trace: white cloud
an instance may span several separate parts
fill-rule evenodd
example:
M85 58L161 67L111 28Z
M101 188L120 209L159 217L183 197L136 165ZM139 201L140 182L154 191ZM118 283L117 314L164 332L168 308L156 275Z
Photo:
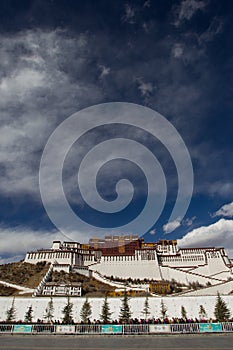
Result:
M192 225L194 220L196 219L196 216L191 217L193 218L188 218L181 220L178 218L175 220L164 225L163 226L163 230L165 234L169 233L173 231L182 225L183 226L188 227Z
M231 203L223 205L220 209L213 214L213 216L220 216L229 217L233 217L233 202L231 202Z
M0 254L8 255L12 254L14 255L25 254L27 251L35 249L50 247L52 240L56 240L58 236L57 231L56 233L48 232L48 233L41 231L34 231L27 228L20 227L18 228L0 228Z
M212 41L215 37L217 35L221 33L223 29L224 23L222 19L218 17L214 17L206 31L202 33L202 34L198 36L198 40L200 44L204 44L203 43Z
M138 89L140 92L142 97L148 97L152 94L155 89L155 87L152 82L146 82L141 78L137 78L136 80L138 84Z
M193 217L182 220L182 225L187 227L191 226L196 218L196 216L193 216Z
M199 10L203 11L209 2L202 0L183 0L179 6L175 8L176 16L176 20L174 24L177 26L178 26L185 20L190 20L198 10Z
M1 132L0 159L2 170L0 184L0 192L4 194L12 194L27 193L37 198L39 194L38 187L38 171L39 157L48 137L60 121L79 109L84 104L99 101L101 94L100 89L97 84L93 84L91 75L83 74L87 63L86 57L89 53L87 39L82 33L75 37L68 36L65 31L59 30L46 31L40 30L28 30L17 33L13 36L5 34L0 35L1 44L0 51L0 95L1 121L0 134ZM77 80L72 79L74 75L80 76Z
M148 23L147 22L143 22L142 27L146 33L149 33L150 29L150 27Z
M49 135L61 120L79 109L82 104L89 105L94 101L101 102L102 90L98 86L101 82L93 83L93 70L91 79L88 78L87 62L90 54L94 55L86 35L79 35L75 38L61 31L30 31L20 32L14 36L2 35L0 37L2 44L0 50L1 57L0 68L0 102L2 125L1 133L0 160L3 164L3 176L0 182L0 192L7 194L18 194L24 192L34 195L38 195L38 166L40 153ZM144 76L138 87L142 97L155 98L153 92L155 87L151 81L151 73L158 81L157 98L151 103L160 111L166 111L167 115L184 115L185 105L192 111L200 100L202 91L199 87L205 84L200 80L200 86L194 83L186 85L179 83L179 79L183 80L182 74L173 67L173 61L164 62L164 53L155 39L156 50L161 53L161 59L156 56L149 62L139 61L134 67L130 64L118 70L114 67L115 81L114 94L127 88L127 83L131 84L133 75L137 70L137 76ZM163 40L171 49L174 38ZM129 17L133 17L136 10L130 7L128 11ZM103 75L109 72L107 60L103 70ZM174 125L179 126L181 118L176 118ZM222 188L215 183L213 189L218 190ZM229 187L225 186L223 190L229 194ZM203 193L212 186L204 186ZM185 49L185 55L187 50L193 58L193 52ZM98 75L98 60L95 66ZM170 73L175 78L171 82ZM209 156L209 152L205 157L205 163ZM179 76L178 83L175 76ZM17 50L20 46L23 50ZM169 182L173 180L169 178Z
M127 23L134 24L135 22L135 8L132 6L128 4L125 4L125 12L122 18L124 22L129 22Z
M153 84L149 82L147 83L141 82L141 83L138 88L141 92L142 96L146 96L152 93L154 89L153 85L151 85Z
M175 220L164 225L163 224L163 229L164 233L169 233L173 231L177 228L181 226L181 221L179 218Z
M100 78L104 78L105 76L109 75L111 69L110 68L103 65L99 65L99 67L101 71Z
M221 219L215 223L208 226L203 226L193 230L187 233L183 238L178 240L178 245L181 247L209 247L213 246L218 247L225 247L228 253L232 254L233 250L233 220Z
M33 230L27 227L23 227L9 228L0 227L0 261L2 259L12 261L19 257L24 257L26 252L29 251L42 248L47 248L51 247L53 240L69 240L73 240L81 242L87 242L91 235L85 232L85 234L77 231L75 232L70 232L69 236L65 236L61 233L57 231L47 231ZM7 256L7 258L2 258L2 256Z
M151 1L150 0L146 0L144 4L143 3L143 7L148 7L148 9L151 5Z
M215 181L209 184L207 191L208 191L210 195L215 196L215 195L219 195L226 198L230 196L228 195L231 194L233 190L233 182L231 181L227 181L222 179L219 181ZM204 187L205 187L208 185L203 182L202 184L199 184L200 188L201 191L204 192L206 191ZM200 153L199 159L201 159L202 155ZM215 169L216 173L218 170L219 169ZM207 158L206 161L208 161ZM219 176L221 175L220 173Z
M0 226L0 264L3 264L7 263L21 260L25 258L25 254L30 251L34 251L42 248L46 249L51 247L54 240L67 241L74 241L82 243L88 243L89 239L94 236L97 237L103 237L103 234L100 234L97 228L94 232L93 230L83 232L77 231L71 231L67 233L67 235L55 230L51 231L34 230L27 227L20 226L15 228L3 227ZM115 233L109 229L108 232L109 235L113 235ZM134 234L135 232L128 231L127 234Z
M46 78L45 73L32 68L26 68L26 67L14 72L13 75L3 78L0 84L0 90L2 95L3 93L3 97L9 95L9 94L23 98L23 95L30 92L30 90L41 87L44 87Z
M179 58L182 57L183 53L183 45L181 43L178 43L174 44L174 45L172 49L172 53L175 58Z
M149 233L152 235L154 235L156 233L156 229L152 229Z
M191 33L187 33L181 38L180 42L177 42L172 45L171 52L171 58L179 59L182 60L183 64L186 65L191 65L199 63L201 58L205 57L205 46L203 45L199 45L199 39L196 33L190 32Z

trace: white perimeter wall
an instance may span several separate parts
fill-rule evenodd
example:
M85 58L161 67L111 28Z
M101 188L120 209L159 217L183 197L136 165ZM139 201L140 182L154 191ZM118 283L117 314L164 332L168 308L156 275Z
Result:
M216 296L211 296L205 297L201 296L185 297L179 297L149 298L150 311L151 313L150 317L154 317L156 318L161 317L160 312L161 298L167 307L169 317L181 317L180 311L182 304L186 308L188 317L199 318L199 305L203 305L208 315L206 316L214 318L214 308L216 301ZM31 305L34 312L34 316L33 320L36 321L38 318L43 319L44 311L50 299L47 297L41 297L39 298L15 298L15 307L17 312L16 316L17 320L23 320L28 307ZM131 298L129 303L133 314L132 318L143 318L142 312L145 300L145 298ZM66 303L67 299L62 297L58 298L53 298L54 302L54 320L61 320L63 316L62 314L62 310ZM99 319L99 315L101 311L101 307L103 303L104 298L89 298L92 308L92 320ZM0 297L0 320L6 320L6 312L12 303L12 297ZM108 298L113 319L118 319L120 307L121 307L121 298ZM72 303L74 304L73 311L74 321L80 321L80 310L86 298L71 298ZM233 316L233 295L231 296L223 296L223 297L231 311L231 315Z
M218 284L220 280L225 281L232 276L230 269L225 266L222 259L208 259L209 264L205 266L192 269L190 273L167 266L159 266L156 260L111 261L107 261L103 259L99 262L89 267L91 270L99 272L101 275L111 277L109 276L124 278L142 279L146 278L151 279L162 280L160 279L170 280L174 279L179 282L187 284L190 282L198 282L205 285L208 281L212 284ZM211 275L213 275L215 279L211 279Z
M108 276L112 276L122 278L130 278L135 279L139 278L141 279L148 278L152 279L161 280L161 276L160 271L157 260L142 260L136 261L138 260L128 261L104 261L102 258L100 262L89 267L91 270L96 271L103 275Z
M204 289L200 289L193 291L192 291L185 293L185 296L190 296L211 295L215 295L219 292L220 294L224 294L226 295L232 292L233 292L233 281L229 281L210 287L208 287ZM233 313L232 311L232 315L233 317Z
M196 273L208 276L216 276L216 278L221 278L221 273L226 279L232 275L231 272L231 270L226 266L222 257L218 257L220 258L207 258L207 265L199 267L193 271L196 272Z
M204 285L208 282L211 282L211 284L216 284L220 282L211 279L207 277L197 275L187 272L172 268L168 267L165 267L161 266L161 271L162 277L163 279L171 281L173 279L175 279L177 282L186 284L199 281L199 283Z

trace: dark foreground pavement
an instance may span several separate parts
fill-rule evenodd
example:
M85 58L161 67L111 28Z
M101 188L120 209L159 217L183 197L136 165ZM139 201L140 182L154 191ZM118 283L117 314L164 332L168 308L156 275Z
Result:
M173 335L127 336L98 336L52 335L0 335L0 350L43 350L51 349L62 350L82 349L89 350L103 350L112 349L116 350L137 349L146 349L150 350L155 349L184 349L188 350L199 349L205 350L210 349L233 349L233 334L201 334L190 335Z

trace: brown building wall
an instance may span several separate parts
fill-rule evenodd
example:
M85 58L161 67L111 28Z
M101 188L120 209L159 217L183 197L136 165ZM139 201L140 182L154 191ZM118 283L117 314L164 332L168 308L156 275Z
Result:
M106 236L105 239L92 238L89 242L90 247L93 247L93 249L101 251L103 255L134 255L135 251L136 250L141 248L144 241L143 239L140 239L136 236L132 236L128 235L130 236Z

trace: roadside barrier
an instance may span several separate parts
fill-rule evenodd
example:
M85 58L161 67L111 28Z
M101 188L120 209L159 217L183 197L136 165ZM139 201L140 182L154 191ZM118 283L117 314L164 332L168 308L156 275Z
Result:
M200 328L198 323L188 323L186 324L172 324L170 325L171 333L200 333Z
M131 325L124 325L122 330L123 334L148 334L149 332L149 325L147 324L135 324Z
M46 324L0 324L0 334L39 334L70 334L83 335L88 334L99 335L114 334L125 335L168 334L183 334L212 333L221 332L225 333L233 332L233 322L225 322L223 323L197 323L175 324L103 324L92 324L88 325L84 324L72 325L54 324L50 325Z
M56 329L56 326L54 325L50 325L36 324L38 325L33 325L32 328L32 333L36 333L41 334L41 333L46 334L55 333Z
M10 324L12 325L0 324L0 333L13 333L13 329L14 325Z
M233 332L233 323L229 322L228 323L226 322L227 323L222 323L222 328L223 332Z
M99 325L76 325L75 328L75 333L80 334L100 334L102 333L101 328L103 326Z

